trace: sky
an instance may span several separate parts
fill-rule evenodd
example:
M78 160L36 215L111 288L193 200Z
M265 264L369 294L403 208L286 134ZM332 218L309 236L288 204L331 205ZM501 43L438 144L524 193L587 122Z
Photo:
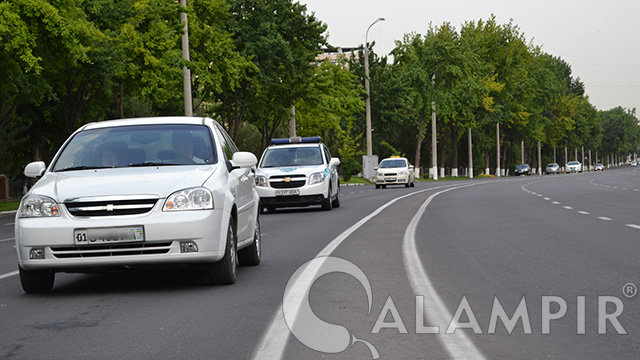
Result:
M619 106L629 109L640 109L640 0L554 0L483 0L299 0L300 4L305 4L309 13L314 13L317 19L327 24L328 43L336 47L357 47L365 43L366 29L379 17L386 18L370 28L368 35L369 43L375 42L374 51L381 56L387 55L395 46L395 41L401 41L405 34L415 33L425 35L430 23L435 27L448 22L459 31L465 22L489 18L493 13L498 24L507 24L511 19L526 39L550 55L561 58L571 66L573 78L579 78L585 84L586 94L597 110L608 110Z

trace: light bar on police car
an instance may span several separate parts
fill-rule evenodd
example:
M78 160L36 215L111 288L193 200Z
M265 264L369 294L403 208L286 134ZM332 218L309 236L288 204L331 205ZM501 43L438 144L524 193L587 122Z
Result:
M322 139L318 136L314 136L316 137L303 137L281 138L276 138L271 140L272 145L279 145L297 143L320 143Z

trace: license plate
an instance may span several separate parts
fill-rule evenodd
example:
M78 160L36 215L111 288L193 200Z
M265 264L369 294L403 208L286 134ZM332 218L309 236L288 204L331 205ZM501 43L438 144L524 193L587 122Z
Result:
M299 189L279 189L281 190L276 190L275 195L278 196L286 196L299 195Z
M75 245L84 245L121 243L132 242L137 242L144 241L144 226L134 226L132 227L98 228L74 229L74 239Z
M396 180L396 178L394 177L392 178L385 178L385 181L388 182L395 182Z

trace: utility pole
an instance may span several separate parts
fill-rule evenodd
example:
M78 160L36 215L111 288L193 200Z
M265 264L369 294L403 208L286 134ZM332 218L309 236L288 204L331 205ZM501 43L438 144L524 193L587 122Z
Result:
M473 180L473 162L472 141L472 131L470 126L468 129L468 152L469 164L468 177Z
M496 141L497 145L496 156L496 172L495 176L500 178L500 134L499 121L497 124L496 131L497 137Z
M191 82L191 76L190 69L185 65L183 68L183 82L184 96L185 116L192 116L193 112L192 105ZM182 50L183 60L190 61L189 52L188 29L187 13L182 11L181 16L181 21L184 25L184 33L182 37ZM180 0L180 4L183 8L187 8L186 0Z
M432 147L431 151L432 159L432 174L434 180L438 180L437 152L437 136L436 117L435 96L436 95L432 94L432 122L431 126L432 138ZM431 78L434 94L435 92L435 78L436 76L434 72Z

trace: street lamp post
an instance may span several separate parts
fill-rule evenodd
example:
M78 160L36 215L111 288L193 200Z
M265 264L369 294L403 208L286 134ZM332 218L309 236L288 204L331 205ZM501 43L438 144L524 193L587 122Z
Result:
M369 66L368 33L371 27L377 23L386 19L380 17L373 22L367 29L365 36L364 56L365 58L365 78L366 100L366 131L367 153L363 168L365 178L373 179L373 174L372 159L373 155L372 150L372 129L370 95Z

